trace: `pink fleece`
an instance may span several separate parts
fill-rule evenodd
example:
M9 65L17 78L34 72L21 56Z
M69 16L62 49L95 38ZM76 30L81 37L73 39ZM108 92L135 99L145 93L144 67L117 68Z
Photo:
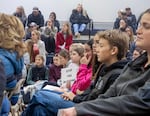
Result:
M92 69L90 66L88 69L87 65L83 64L82 63L79 67L79 72L78 70L76 79L71 88L71 91L76 94L77 89L80 89L78 90L83 91L87 89L91 83Z

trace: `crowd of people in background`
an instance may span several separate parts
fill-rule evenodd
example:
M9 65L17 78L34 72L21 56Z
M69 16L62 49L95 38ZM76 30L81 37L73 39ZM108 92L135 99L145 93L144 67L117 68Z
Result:
M61 116L92 115L135 115L149 115L150 105L148 101L150 100L149 80L149 51L150 19L150 8L143 12L138 20L129 7L118 11L118 16L114 22L113 29L98 32L89 40L85 43L73 43L74 38L80 38L87 25L90 21L87 11L83 8L82 4L78 4L77 8L73 9L69 19L60 26L60 24L56 17L56 12L51 12L48 19L45 21L43 14L38 7L33 7L32 13L27 16L22 6L18 6L12 15L7 15L0 12L0 30L1 28L0 37L0 66L1 72L0 76L3 81L0 85L0 106L1 110L0 115L7 115L11 113L13 116L16 112L13 111L11 106L15 106L18 102L19 97L23 99L23 103L26 108L17 115L28 116L28 115L37 116L45 115L54 116L58 115ZM74 71L74 75L70 79L66 80L63 79L63 69L70 70L70 69ZM21 89L23 91L19 93Z

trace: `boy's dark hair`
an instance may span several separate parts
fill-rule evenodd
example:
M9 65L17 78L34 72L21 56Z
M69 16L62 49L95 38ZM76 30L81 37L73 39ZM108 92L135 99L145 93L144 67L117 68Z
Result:
M61 49L59 53L58 54L66 59L70 60L68 59L70 59L69 52L69 51L65 49Z
M97 33L100 39L102 38L103 39L107 40L109 42L110 46L116 46L118 48L118 52L117 56L118 60L120 60L126 56L127 51L129 47L129 37L126 33L119 30L108 30L106 31L102 31Z

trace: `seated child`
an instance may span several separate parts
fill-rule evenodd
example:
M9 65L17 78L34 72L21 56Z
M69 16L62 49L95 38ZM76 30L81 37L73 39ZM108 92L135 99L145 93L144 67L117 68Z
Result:
M57 83L57 80L60 79L61 75L61 69L62 67L60 63L60 60L57 53L56 53L54 57L53 58L53 64L50 64L49 71L49 77L48 81L53 83Z
M26 82L28 86L24 87L25 101L27 101L28 103L29 99L31 99L33 95L36 91L41 89L43 85L43 82L44 84L47 80L48 82L49 72L48 74L48 69L44 64L44 59L42 55L37 55L35 58L35 62L33 66L30 67L28 73ZM28 95L28 92L30 94L26 99L26 95Z
M33 66L31 67L30 67L27 77L27 84L30 85L34 84L39 81L44 80L48 80L48 77L49 75L47 67L44 65L44 59L42 55L37 55L35 58L35 62Z

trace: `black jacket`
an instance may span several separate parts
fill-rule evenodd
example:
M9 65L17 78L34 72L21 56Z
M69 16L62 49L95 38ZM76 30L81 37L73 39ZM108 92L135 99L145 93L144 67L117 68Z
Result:
M85 91L83 94L79 95L78 94L75 98L74 96L73 102L78 103L82 102L83 101L88 101L94 99L95 99L99 96L97 95L104 94L107 90L113 83L119 75L120 75L121 71L127 63L127 60L121 60L123 61L119 61L113 64L108 67L104 66L106 65L101 66L101 68L98 75L95 80L93 84L86 90Z
M28 16L28 19L27 26L30 27L30 25L33 21L34 22L39 26L39 28L43 26L44 26L44 18L42 14L41 13L40 11L39 14L36 16L33 15L33 13Z
M86 24L89 23L90 20L89 19L88 15L86 16L83 15L82 12L80 14L77 10L73 10L71 15L70 18L70 22L73 24L84 24L82 23Z
M101 95L97 99L86 102L84 102L75 106L77 113L77 115L81 115L88 114L96 116L131 116L129 115L136 116L149 116L150 114L150 65L145 68L144 67L144 66L148 60L147 57L147 53L142 54L140 57L128 64L126 66L123 71L115 82L108 90L105 94Z

